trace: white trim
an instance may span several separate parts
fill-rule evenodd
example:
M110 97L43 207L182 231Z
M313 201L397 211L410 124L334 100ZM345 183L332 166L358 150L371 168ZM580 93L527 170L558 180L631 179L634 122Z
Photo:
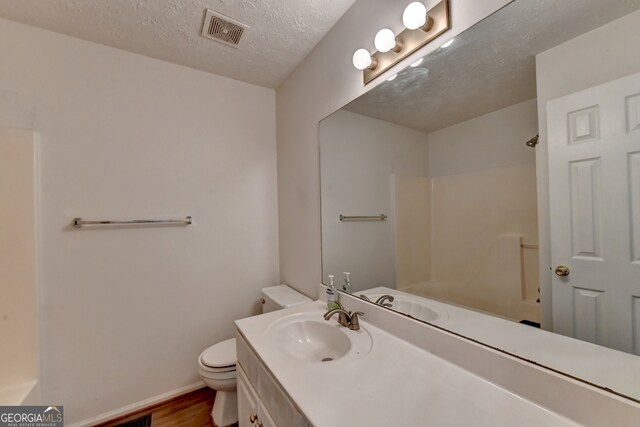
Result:
M171 399L198 389L206 387L206 385L201 381L198 382L143 400L99 415L86 419L70 425L69 427L81 427L90 426L117 418L126 415L167 400Z

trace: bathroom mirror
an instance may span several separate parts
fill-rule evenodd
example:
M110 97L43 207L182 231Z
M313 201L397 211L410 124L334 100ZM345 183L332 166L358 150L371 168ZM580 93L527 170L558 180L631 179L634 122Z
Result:
M329 274L335 275L337 288L375 302L384 294L395 297L383 304L391 309L640 402L640 260L640 60L636 52L640 36L640 0L514 1L441 47L319 123L321 186L323 283ZM350 272L350 284L345 285L343 272Z

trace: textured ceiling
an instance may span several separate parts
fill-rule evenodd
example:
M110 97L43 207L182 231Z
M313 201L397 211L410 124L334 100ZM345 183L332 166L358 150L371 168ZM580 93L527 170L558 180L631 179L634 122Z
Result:
M402 71L395 80L382 84L349 104L347 110L423 131L430 132L536 97L535 66L535 55L605 24L640 8L640 0L516 0L456 38L452 47L438 50L427 56L420 66Z
M117 48L274 89L288 76L352 4L355 0L108 0L0 0L0 16L12 20ZM238 50L199 36L206 8L210 8L251 27L244 34Z

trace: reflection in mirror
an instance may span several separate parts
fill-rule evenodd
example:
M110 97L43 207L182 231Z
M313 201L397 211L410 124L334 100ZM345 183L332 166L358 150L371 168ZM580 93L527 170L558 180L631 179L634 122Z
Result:
M455 38L454 42L429 54L419 65L402 70L395 79L374 88L319 124L321 183L323 275L336 274L338 287L342 288L341 272L349 272L351 293L374 301L387 294L389 308L600 385L640 400L639 359L631 354L640 354L640 166L640 59L633 53L640 35L640 0L538 1L517 0ZM598 367L581 371L548 350L522 349L516 335L526 336L535 327L581 340L565 340L572 349L589 358L584 361L635 368L615 378ZM552 288L540 293L541 271L545 278L552 266ZM551 247L539 246L539 236L550 231ZM541 254L550 252L552 265L539 266ZM536 165L536 149L545 152ZM615 353L587 342L622 351Z

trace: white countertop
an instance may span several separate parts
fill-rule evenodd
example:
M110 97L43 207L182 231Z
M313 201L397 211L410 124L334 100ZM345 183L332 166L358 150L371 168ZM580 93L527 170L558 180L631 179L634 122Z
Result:
M640 358L636 355L623 352L529 326L488 314L405 292L384 287L378 287L359 292L366 294L384 294L399 295L421 301L435 310L448 314L442 319L437 319L429 322L445 329L481 342L509 353L582 379L636 399L640 398Z
M507 391L488 381L361 320L361 327L372 335L373 345L369 353L361 359L314 364L294 359L272 350L264 338L264 333L270 325L281 317L302 312L317 314L319 321L326 310L324 302L319 301L287 309L236 321L237 328L308 420L315 426L405 426L422 425L445 426L574 426L578 424Z

